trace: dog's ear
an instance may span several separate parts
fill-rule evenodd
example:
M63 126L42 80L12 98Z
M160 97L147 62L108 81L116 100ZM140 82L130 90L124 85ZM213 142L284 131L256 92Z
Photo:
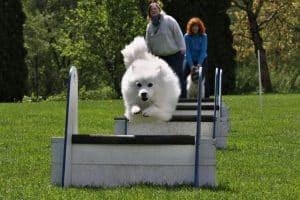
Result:
M132 65L130 66L131 70L132 74L135 70L135 66L133 65Z
M158 75L159 74L161 73L161 66L157 66L155 69Z

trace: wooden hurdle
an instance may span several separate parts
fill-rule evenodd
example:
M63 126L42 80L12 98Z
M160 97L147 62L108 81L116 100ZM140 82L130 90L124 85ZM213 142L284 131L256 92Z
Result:
M115 133L119 135L126 134L137 134L142 135L157 134L170 135L168 134L191 135L195 135L195 132L197 124L197 99L180 99L175 112L172 119L168 122L163 122L159 123L153 122L134 123L130 122L124 117L115 117ZM222 70L216 69L215 80L215 99L203 99L201 105L201 130L202 138L216 138L216 148L227 148L227 139L229 131L229 116L228 109L222 101L222 93L221 82Z
M200 138L201 127L200 118L201 110L198 108L198 124L196 128L196 137L193 135L159 135L155 134L147 135L86 135L78 134L78 79L76 67L71 67L69 75L68 99L67 104L65 134L64 138L52 138L52 183L65 187L74 186L85 187L83 186L100 187L122 186L143 183L148 183L162 185L193 184L195 187L204 186L216 186L216 161L215 140L211 139Z

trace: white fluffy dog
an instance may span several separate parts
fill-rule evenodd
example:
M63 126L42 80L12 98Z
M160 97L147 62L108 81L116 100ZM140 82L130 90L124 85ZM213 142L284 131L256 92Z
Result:
M173 111L176 109L176 105L181 91L180 89L179 80L173 71L166 62L148 52L148 50L144 37L138 36L128 45L121 51L124 58L124 63L126 67L126 71L122 78L121 89L125 107L126 108L125 115L129 120L137 122L141 120L144 121L167 121L171 119Z

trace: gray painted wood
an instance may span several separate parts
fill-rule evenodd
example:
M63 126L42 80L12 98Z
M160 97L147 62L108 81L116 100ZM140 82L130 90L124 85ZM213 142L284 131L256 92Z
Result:
M186 183L192 185L194 177L193 171L194 167L194 159L195 145L140 145L92 144L73 144L72 148L71 177L71 182L69 186L77 186L81 187L85 186L100 187L122 186L141 183L149 183L161 185L173 185ZM199 178L201 186L205 185L212 186L216 186L216 162L215 158L216 154L215 145L215 141L208 139L202 139L200 143L200 153L199 158L200 162L199 166L200 170ZM58 145L63 145L63 138L57 138L52 140L52 151L53 155L52 162L52 166L56 166L59 170L59 162L56 161L61 158L55 158L60 155L55 153L54 149L59 149ZM55 168L52 168L52 181L58 180ZM58 185L59 182L52 182Z

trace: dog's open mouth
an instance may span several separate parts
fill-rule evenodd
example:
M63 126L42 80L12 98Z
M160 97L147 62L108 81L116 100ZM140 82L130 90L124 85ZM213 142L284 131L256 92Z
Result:
M141 97L142 101L147 101L149 99L146 97L142 97L142 99Z

